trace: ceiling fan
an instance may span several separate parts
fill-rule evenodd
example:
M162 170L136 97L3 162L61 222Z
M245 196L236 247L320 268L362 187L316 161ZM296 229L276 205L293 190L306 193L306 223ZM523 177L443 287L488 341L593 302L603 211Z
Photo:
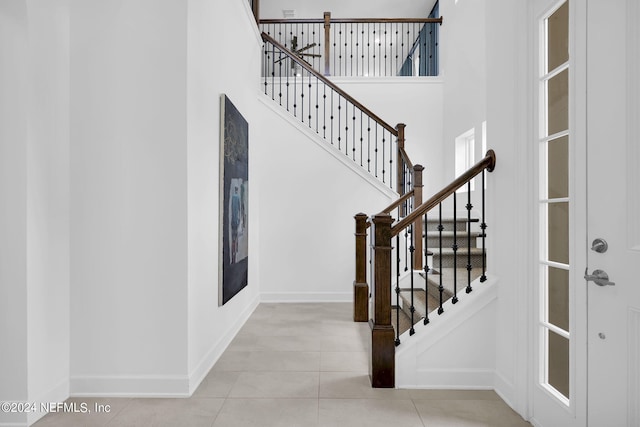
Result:
M291 51L302 60L308 64L311 65L304 57L321 57L321 54L309 53L302 53L318 45L315 42L307 45L299 49L298 48L298 41L297 36L293 36L291 42ZM295 61L291 61L291 69L295 68ZM287 58L283 57L278 60L273 63L278 63Z

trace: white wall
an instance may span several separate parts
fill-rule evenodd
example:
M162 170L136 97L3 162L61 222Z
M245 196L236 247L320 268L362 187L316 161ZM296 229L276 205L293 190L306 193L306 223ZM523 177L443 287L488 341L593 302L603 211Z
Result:
M0 186L3 203L0 225L2 229L1 264L1 349L3 365L0 375L0 400L5 401L57 401L68 397L69 357L69 187L68 171L69 129L69 41L68 4L64 1L54 3L36 0L3 2L0 6L1 55L0 90L3 94L0 104L0 156L2 160ZM1 413L0 423L9 422L24 424L35 421L41 414L9 414Z
M2 205L0 212L0 305L0 351L3 361L0 365L0 401L27 400L27 257L26 235L27 231L26 215L27 201L27 103L25 95L28 82L27 75L28 43L26 3L21 0L0 1L0 88L0 172L0 198ZM0 413L0 423L26 422L25 414L10 414Z
M52 2L45 0L28 0L27 4L29 37L29 58L27 75L30 81L26 96L28 104L27 167L27 234L28 370L29 400L39 402L64 400L69 394L69 354L70 350L69 309L70 288L69 205L70 199L69 166L69 4L67 0ZM29 414L30 422L43 414Z
M295 18L322 18L325 11L331 11L332 17L347 18L385 18L426 17L434 6L436 0L396 0L392 2L385 0L353 0L349 1L333 0L328 0L321 2L310 0L260 0L260 18L268 18L279 19L283 18L282 10L296 10Z
M500 278L498 298L496 330L496 390L513 408L526 418L529 362L529 317L532 285L530 281L533 236L536 232L532 226L532 216L527 198L532 189L531 168L534 163L529 155L528 115L531 111L528 75L529 46L527 39L527 3L508 0L486 1L487 89L487 129L490 148L494 148L497 154L497 166L488 183L488 223L490 227L487 240L491 252L488 258L488 270Z
M264 138L255 155L261 160L251 172L260 182L259 204L260 208L260 289L262 299L268 301L352 301L352 286L354 275L354 214L361 212L372 214L378 212L391 202L394 193L358 166L353 170L353 162L316 136L310 137L308 127L291 118L285 110L263 95L259 95L260 131Z
M260 52L262 43L252 14L246 2L231 2L225 3L209 0L190 0L188 7L187 87L188 241L188 276L189 364L190 390L194 390L258 302L258 293L260 285L258 239L260 231L260 206L257 202L261 188L259 176L254 174L255 164L260 162L258 146L266 144L259 127L261 121L257 115L256 98L260 68ZM218 307L218 254L221 237L218 230L219 219L219 182L220 96L226 94L249 123L249 160L250 164L249 213L249 271L248 286L222 307ZM225 43L221 40L234 40L234 43Z
M132 2L106 2L99 0L72 0L71 15L71 315L71 393L76 395L97 394L187 394L187 152L186 148L187 8L183 2L171 0L143 0Z
M440 64L444 87L443 155L440 160L444 163L446 183L455 179L455 138L473 128L475 137L475 162L479 161L486 154L482 150L482 123L487 119L486 112L487 93L486 86L486 67L485 14L486 4L485 0L460 0L456 3L451 0L440 2L440 13L444 18L444 22L440 29L440 46L441 60ZM480 205L479 191L474 191L471 203L479 209ZM479 178L475 185L479 188Z
M412 162L423 165L426 169L423 173L424 191L425 198L432 195L448 183L444 181L446 165L442 161L443 153L443 98L444 84L442 79L429 77L412 78L408 77L367 79L357 78L331 78L335 83L381 118L394 127L399 123L405 123L405 148Z

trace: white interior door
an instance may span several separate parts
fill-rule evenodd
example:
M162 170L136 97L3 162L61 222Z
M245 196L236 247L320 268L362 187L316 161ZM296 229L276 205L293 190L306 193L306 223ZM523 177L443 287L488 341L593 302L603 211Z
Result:
M588 426L640 426L640 275L640 172L640 138L639 79L640 46L637 27L640 20L640 6L638 0L587 0L587 132L587 247L596 239L603 239L608 245L605 252L601 243L600 252L587 248L588 272L591 276L596 269L607 273L609 280L586 281L588 304Z

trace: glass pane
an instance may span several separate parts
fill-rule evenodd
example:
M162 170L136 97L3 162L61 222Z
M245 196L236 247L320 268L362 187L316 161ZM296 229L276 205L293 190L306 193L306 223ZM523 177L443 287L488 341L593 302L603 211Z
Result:
M569 399L569 340L551 331L548 331L548 383Z
M569 22L569 10L568 1L548 18L548 31L547 71L548 73L569 60L569 36L568 32Z
M564 330L569 332L569 271L552 267L548 267L548 290L547 294L548 318L548 322Z
M548 204L548 260L566 264L570 263L569 262L569 209L568 202L563 202L559 203L552 203Z
M568 170L569 166L568 159L568 136L567 136L548 142L548 192L547 197L550 199L568 197Z
M568 80L569 74L568 70L565 70L552 78L547 83L547 97L548 107L547 111L548 129L547 135L551 135L568 129Z

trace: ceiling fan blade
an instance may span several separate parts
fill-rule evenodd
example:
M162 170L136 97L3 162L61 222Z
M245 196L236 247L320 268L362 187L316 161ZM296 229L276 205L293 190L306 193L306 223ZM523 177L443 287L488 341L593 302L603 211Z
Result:
M313 44L310 44L298 50L297 51L297 52L301 52L307 50L316 46L316 43L311 43Z

